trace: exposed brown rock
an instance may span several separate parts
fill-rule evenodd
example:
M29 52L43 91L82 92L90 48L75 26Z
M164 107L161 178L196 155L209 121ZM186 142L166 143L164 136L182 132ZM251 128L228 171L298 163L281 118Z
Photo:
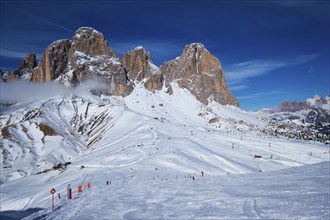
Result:
M86 27L82 27L77 30L71 41L69 40L57 40L47 47L36 68L35 65L35 55L31 54L23 61L19 68L19 72L14 72L9 74L1 73L9 79L14 78L18 75L22 76L21 72L32 72L32 80L36 82L43 82L52 80L56 80L70 87L74 86L89 79L97 80L107 85L107 88L99 92L111 95L118 95L125 96L131 93L134 82L143 83L146 89L151 91L160 90L165 86L170 94L174 93L169 83L177 82L179 87L188 89L198 100L207 105L211 99L222 104L238 105L237 100L232 96L227 87L225 82L224 75L220 62L201 44L190 44L185 47L180 57L166 63L159 69L152 61L149 54L142 47L138 47L127 53L119 60L111 48L110 49L102 33L92 28Z
M71 59L71 67L76 75L79 82L83 82L84 81L90 79L96 80L109 86L106 90L99 91L109 95L114 95L125 96L131 93L133 86L128 82L125 71L120 62L118 58L114 58L109 55L98 55L94 57L89 56L81 52L75 51Z
M138 47L123 55L122 59L121 57L121 62L123 66L127 72L127 75L129 79L134 81L135 80L140 81L144 79L150 73L147 73L149 64L148 63L150 60L150 56L149 52L148 55L143 47Z
M14 80L18 78L18 74L17 71L19 70L11 70L13 71L8 71L4 73L3 72L2 78L4 82L8 82L12 80Z
M218 59L211 54L201 43L193 43L185 47L181 56L164 64L161 68L161 73L165 75L167 80L171 82L177 80L179 87L188 89L198 100L205 104L211 99L221 104L226 104L238 106L238 102L234 96L230 92L226 84L222 67Z
M104 37L102 33L92 28L88 27L80 27L76 32L72 39L72 45L75 51L79 51L91 56L102 55L110 55L111 57L115 57L115 54L113 50L108 47L108 44Z
M162 74L152 75L154 74L150 75L144 85L146 89L148 89L150 91L161 90L163 86L164 80L164 78ZM169 87L168 85L167 87Z
M146 80L144 84L145 88L149 90L149 91L160 90L162 89L164 82L164 76L160 72L158 66L154 65L150 57L150 53L146 53L145 49L142 47L138 47L126 53L121 59L121 62L127 73L129 80L135 81L139 82L145 79Z
M108 85L108 88L96 92L111 95L117 95L126 96L132 91L133 87L127 80L126 74L118 58L116 58L113 50L109 48L106 40L104 39L103 34L92 28L83 27L78 29L72 39L72 41L68 40L60 40L53 43L48 47L39 62L38 67L34 69L33 81L40 82L56 80L70 87L72 87L86 80L92 79Z
M31 81L30 80L32 76L32 72L33 68L37 66L36 61L36 57L34 53L29 53L23 60L18 68L18 69L10 71L4 76L3 74L2 77L5 82L6 81L10 81L16 79L23 79L29 81Z
M33 79L31 79L35 82L43 82L57 79L65 70L67 67L69 59L69 51L71 47L71 42L68 40L59 40L54 42L46 48L46 49L38 64L37 69L36 67L33 71Z
M36 55L33 53L29 53L24 59L21 63L19 67L20 70L27 69L32 70L35 66L36 68L37 63L36 62Z
M286 100L277 107L280 111L284 111L293 112L299 111L304 109L308 109L312 108L305 102L301 102L291 101Z

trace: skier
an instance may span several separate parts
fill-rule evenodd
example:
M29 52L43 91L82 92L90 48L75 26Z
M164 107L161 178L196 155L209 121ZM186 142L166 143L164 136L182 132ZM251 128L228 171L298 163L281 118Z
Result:
M204 172L202 170L201 173L202 177L204 177Z

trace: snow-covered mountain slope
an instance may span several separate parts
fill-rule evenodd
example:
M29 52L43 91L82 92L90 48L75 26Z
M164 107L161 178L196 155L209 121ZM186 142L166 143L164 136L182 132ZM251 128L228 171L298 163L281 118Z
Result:
M79 161L86 166L122 166L136 163L145 165L150 163L150 169L154 169L155 164L162 166L170 166L178 170L200 171L200 161L205 165L204 169L220 174L228 173L238 173L259 170L251 158L254 154L269 157L277 151L281 151L283 144L288 145L287 140L275 140L271 137L264 137L259 141L260 130L265 124L265 120L257 113L251 113L245 112L236 107L222 106L215 102L206 106L197 101L187 90L178 88L173 85L175 95L169 95L165 91L151 92L141 86L137 86L132 94L124 98L116 97L100 97L90 96L89 100L77 96L55 97L46 101L40 101L13 106L4 111L1 120L2 135L1 160L4 165L1 177L2 182L52 169L55 165ZM305 164L305 156L298 155L289 159L294 164ZM314 150L314 146L307 143L298 143L306 146L304 149L307 155ZM262 169L273 170L272 166L278 167L278 162ZM97 161L89 159L97 157Z
M48 100L23 102L7 107L3 107L0 118L1 132L1 211L10 210L23 210L31 208L49 208L49 191L53 186L63 195L68 182L75 186L84 181L103 182L109 180L129 182L144 176L166 180L170 177L198 176L202 170L206 175L214 177L213 183L218 184L216 178L236 174L254 174L327 161L329 161L329 146L318 142L295 140L267 135L261 131L268 125L267 113L257 112L246 112L231 106L223 106L215 102L205 105L197 101L188 90L179 88L172 82L173 95L160 91L150 92L141 84L136 86L131 94L124 98L120 97L67 95L63 97L54 97ZM150 183L146 179L141 186Z

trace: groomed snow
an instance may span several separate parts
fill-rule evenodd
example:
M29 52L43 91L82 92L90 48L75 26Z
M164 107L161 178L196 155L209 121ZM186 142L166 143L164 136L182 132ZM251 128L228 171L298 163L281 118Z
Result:
M46 208L29 216L25 220L40 219L165 219L329 219L330 215L329 189L329 162L317 164L271 172L235 175L211 176L206 172L204 177L197 173L189 175L166 170L138 171L133 169L123 170L116 168L88 168L87 171L78 169L55 175L53 179L46 183L40 179L35 182L28 178L25 183L36 188L35 193L30 199L19 199L12 205L23 205L27 206L31 203L38 207ZM73 200L68 200L65 196L65 188L68 183L78 184L77 180L82 182L85 175L85 184L90 181L91 189L84 189L78 198L75 188ZM51 197L49 191L50 187L56 187L62 195L61 199L55 198L55 212L51 213ZM71 179L73 172L77 172L81 175L80 179ZM111 181L111 185L107 185L105 181ZM26 187L20 190L25 193ZM39 200L33 201L38 196Z

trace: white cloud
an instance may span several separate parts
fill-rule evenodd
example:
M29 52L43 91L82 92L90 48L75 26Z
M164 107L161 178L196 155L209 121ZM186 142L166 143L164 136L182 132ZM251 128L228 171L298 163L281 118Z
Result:
M23 60L29 53L34 52L36 55L37 59L40 59L42 55L42 53L36 53L31 49L28 47L21 46L19 50L15 49L4 48L0 48L0 56L5 57L12 58L16 58L21 59Z
M250 60L252 61L247 61L231 65L226 72L226 77L229 82L239 82L243 81L248 78L264 75L275 69L281 68L288 65L289 64L285 61L262 60L261 60Z
M268 60L264 59L258 59L246 61L238 63L234 63L226 68L226 78L228 85L237 90L246 88L246 84L244 87L244 82L248 79L265 75L275 70L286 67L298 65L305 63L316 58L319 54L309 54L305 55L301 55L297 57L293 58L283 59L272 59Z
M231 91L236 91L245 89L250 88L246 85L240 84L238 85L229 85Z
M74 95L82 97L87 97L91 96L90 90L107 89L108 85L93 80L89 80L82 83L77 87L73 88L68 88L61 84L55 81L46 82L42 83L37 83L29 82L21 80L15 80L7 83L0 81L0 100L4 103L11 102L32 101L48 99L57 96Z
M316 58L319 55L317 54L310 54L306 55L301 55L294 60L293 65L302 64L300 63L305 63Z
M41 22L44 22L45 23L61 29L70 33L75 33L75 31L73 31L73 30L69 28L59 24L46 19L42 17L40 17L35 14L28 12L30 11L24 10L23 11L24 13L36 19Z
M24 51L11 50L0 48L0 54L2 57L17 58L22 59L28 55L28 52Z
M281 94L284 92L280 91L264 91L266 92L262 92L254 93L242 96L238 96L237 99L239 100L250 99L254 99L262 97L267 97Z

